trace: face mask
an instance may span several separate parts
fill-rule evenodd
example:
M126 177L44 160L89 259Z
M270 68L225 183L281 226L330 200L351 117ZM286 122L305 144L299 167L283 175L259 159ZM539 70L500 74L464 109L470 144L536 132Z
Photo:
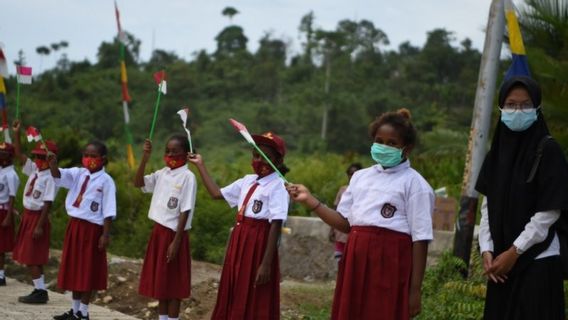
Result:
M49 164L47 160L45 159L34 159L34 162L39 171L42 171L49 168Z
M373 160L385 168L388 168L396 166L401 163L402 159L402 151L404 150L398 148L385 145L384 144L374 143L371 148L371 155Z
M87 168L90 172L95 172L101 169L103 165L103 158L101 157L91 158L93 157L85 157L85 155L82 159L82 163L83 167Z
M501 121L511 130L517 132L523 131L529 128L537 119L537 108L530 108L532 109L517 110L501 109Z
M186 156L187 155L183 154L181 155L173 156L169 156L165 155L163 159L167 167L174 169L178 168L186 164L187 160Z
M272 172L273 172L273 169L269 165L265 163L261 160L252 160L251 164L254 171L257 175L262 177L267 175Z

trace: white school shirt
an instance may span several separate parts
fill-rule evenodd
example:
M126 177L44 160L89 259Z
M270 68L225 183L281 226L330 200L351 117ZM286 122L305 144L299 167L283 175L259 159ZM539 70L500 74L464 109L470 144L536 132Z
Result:
M36 211L42 209L45 201L54 201L58 189L55 185L55 181L51 174L49 169L41 171L39 171L35 163L28 158L21 171L28 177L23 193L23 204L26 209ZM26 194L30 185L37 173L37 178L34 184L31 194L28 197Z
M95 224L104 225L104 219L109 217L116 218L116 188L112 177L105 172L104 168L92 174L85 168L77 168L59 169L61 176L60 178L55 178L56 186L63 187L69 189L65 202L67 212L69 216L85 220ZM81 202L79 208L74 207L73 204L79 194L86 176L91 176Z
M153 193L148 215L150 219L174 231L177 231L180 213L189 211L189 215L184 230L190 230L194 212L196 193L196 177L185 165L172 170L168 166L144 177L144 186L141 188L144 193Z
M347 189L343 194L337 209L340 214L348 220L351 226L376 226L408 234L412 237L412 241L433 240L433 234L432 217L434 205L434 194L432 189L425 179L416 171L410 167L408 160L395 167L385 169L380 165L375 165L369 168L356 171L353 176Z
M7 204L11 196L15 197L20 183L19 178L17 174L14 169L14 165L10 165L5 167L0 168L0 204ZM2 209L7 209L6 207Z
M257 219L267 219L270 223L273 220L280 220L285 221L287 218L289 203L289 195L285 188L282 178L281 180L276 172L257 180L258 175L254 174L244 176L244 177L221 189L221 193L231 208L236 206L239 211L247 194L254 183L258 182L259 184L250 198L244 213L246 217Z
M532 216L530 221L526 224L524 229L512 244L524 252L531 248L532 246L545 240L548 234L549 229L560 217L560 210L550 210L552 211L537 212ZM494 247L489 225L487 201L485 196L482 201L480 226L478 239L481 253L488 251L493 252ZM534 258L539 259L551 256L560 255L560 242L556 233L549 247Z

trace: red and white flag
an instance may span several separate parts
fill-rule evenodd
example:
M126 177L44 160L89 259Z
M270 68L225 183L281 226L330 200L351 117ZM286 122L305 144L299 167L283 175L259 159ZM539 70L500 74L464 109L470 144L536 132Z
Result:
M0 43L0 76L6 78L9 76L8 69L7 61L4 52L4 47L2 43Z
M28 141L29 142L35 141L36 142L41 140L42 139L40 131L36 128L31 126L26 129L26 133Z
M23 84L31 84L32 82L32 69L31 67L21 66L17 66L17 79L18 83Z
M191 139L191 135L190 131L187 127L187 121L189 114L189 108L184 108L180 110L177 113L180 117L182 121L184 130L186 131L188 138L188 139L190 146L190 153L193 153L193 151Z
M245 125L231 118L229 120L231 124L245 139L245 140L251 144L255 145L254 139L252 137L245 126Z
M159 89L164 95L167 93L166 74L164 70L160 70L162 71L155 72L153 76L156 83L159 87Z

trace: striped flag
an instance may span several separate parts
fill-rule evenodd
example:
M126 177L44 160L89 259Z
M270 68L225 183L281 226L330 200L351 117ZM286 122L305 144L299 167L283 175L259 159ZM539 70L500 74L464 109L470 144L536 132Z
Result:
M241 123L231 118L229 120L232 126L244 137L247 142L253 145L257 145L256 144L254 140L248 131L244 124Z
M160 70L162 71L155 72L153 76L156 83L159 87L160 91L165 95L167 92L166 74L164 70Z
M36 128L31 126L26 129L26 134L28 142L36 141L35 142L42 140L42 137L40 131Z
M31 67L21 66L17 66L17 79L18 83L23 84L31 84L32 82L32 69Z
M509 43L512 56L512 62L505 76L505 79L515 76L522 75L530 77L530 72L526 55L526 53L518 21L516 14L514 5L511 0L505 0L505 14L509 37Z

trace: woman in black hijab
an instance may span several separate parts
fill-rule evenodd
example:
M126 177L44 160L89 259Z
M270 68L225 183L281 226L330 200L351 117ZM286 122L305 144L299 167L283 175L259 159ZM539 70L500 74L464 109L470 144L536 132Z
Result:
M502 84L499 94L499 107L501 111L501 119L497 125L490 150L485 159L475 188L485 196L482 206L482 216L479 239L485 272L489 279L487 289L484 316L485 320L552 319L564 319L563 283L559 249L559 242L554 223L561 217L561 212L568 209L568 165L559 144L551 138L542 114L540 86L527 76L511 77ZM541 154L537 170L531 175L539 149Z

